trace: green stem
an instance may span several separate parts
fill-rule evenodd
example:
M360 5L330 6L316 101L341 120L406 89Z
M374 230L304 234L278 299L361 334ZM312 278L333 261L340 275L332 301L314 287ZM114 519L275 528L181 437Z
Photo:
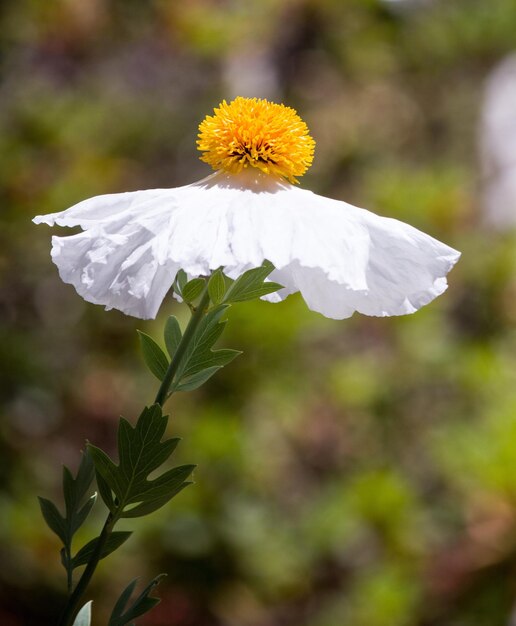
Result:
M67 565L66 569L67 573L67 587L68 595L72 594L73 578L73 572L71 564L71 554L70 543L65 548L65 556Z
M182 338L174 355L169 366L155 399L155 403L162 407L167 398L169 390L180 363L191 340L198 326L204 315L205 311L209 304L210 300L207 286L206 286L199 304L195 310L186 328Z
M59 621L57 626L70 626L73 622L83 595L101 558L102 551L113 529L116 520L110 512L107 518L97 542L93 553L82 575L73 592L70 596Z
M70 596L59 621L57 626L70 626L79 608L79 605L88 585L101 558L101 554L117 520L116 514L109 513L92 555L82 575ZM162 406L166 400L176 372L190 342L209 305L210 299L207 284L199 304L194 311L167 371L156 396L155 403Z

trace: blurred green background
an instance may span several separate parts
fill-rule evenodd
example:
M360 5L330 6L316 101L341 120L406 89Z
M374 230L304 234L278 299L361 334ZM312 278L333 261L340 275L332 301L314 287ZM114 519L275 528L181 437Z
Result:
M464 252L446 294L412 317L378 319L359 316L337 323L309 311L297 295L280 305L246 303L232 308L225 344L246 353L200 390L173 398L171 432L183 438L177 461L198 463L194 484L163 510L139 522L133 539L100 567L93 590L95 623L103 624L115 598L132 577L170 573L158 590L163 602L140 623L153 626L492 626L516 624L516 240L510 228L491 229L484 218L479 136L486 78L516 44L516 5L513 0L260 0L148 0L3 0L0 13L0 625L53 624L63 598L65 582L56 540L41 520L36 494L59 499L61 462L76 468L85 439L112 451L118 415L134 419L158 386L140 360L135 328L158 337L168 313L187 319L185 308L168 298L157 322L142 322L86 303L59 280L49 256L51 229L31 225L32 215L61 210L93 194L188 184L210 173L194 148L198 123L222 100L239 95L264 97L296 107L317 140L315 164L301 186L407 221ZM101 504L81 538L90 539L104 516Z

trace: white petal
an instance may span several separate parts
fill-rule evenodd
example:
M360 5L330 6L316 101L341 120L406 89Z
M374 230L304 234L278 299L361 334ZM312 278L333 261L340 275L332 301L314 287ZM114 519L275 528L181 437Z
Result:
M161 239L160 233L150 231L130 224L121 225L117 233L97 227L72 236L52 238L52 257L64 282L72 284L83 298L92 303L105 305L107 309L115 308L127 314L144 319L154 318L162 302L174 279L179 267L168 260L161 264L158 262Z
M169 190L154 190L94 198L59 214L38 218L38 222L83 226L85 232L71 237L53 238L53 257L65 282L72 283L84 298L141 317L154 317L179 267L192 276L204 275L221 266L233 278L268 259L276 268L271 277L286 288L266 299L277 301L299 290L310 308L332 318L350 317L355 310L370 315L395 315L413 312L446 290L446 275L458 258L458 252L402 222L381 217L339 201L327 199L256 171L245 170L240 175L231 175L219 172L193 185Z
M62 212L37 216L32 221L37 224L57 225L70 227L79 226L84 229L125 216L139 213L152 203L156 198L161 197L170 190L153 189L149 190L100 195L82 201Z

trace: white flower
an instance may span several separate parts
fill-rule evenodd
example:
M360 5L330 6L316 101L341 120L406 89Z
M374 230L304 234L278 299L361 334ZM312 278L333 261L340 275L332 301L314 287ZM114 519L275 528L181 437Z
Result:
M382 217L343 202L322 197L289 183L285 179L301 175L311 161L313 141L308 142L296 116L294 132L305 138L300 158L290 162L293 151L290 145L283 155L261 129L254 134L258 147L246 145L237 153L233 131L228 145L219 132L216 145L231 146L224 154L217 146L217 160L226 159L221 170L194 184L172 189L159 189L98 196L82 202L63 212L34 218L36 223L82 228L82 232L67 237L52 237L52 257L64 282L72 284L84 299L141 318L154 318L179 269L183 269L190 277L206 275L221 266L232 279L268 260L276 267L269 278L285 288L265 299L278 301L297 291L301 293L309 308L331 318L340 319L351 316L354 311L373 316L401 315L414 312L446 290L446 275L461 255L457 251L408 225L396 220ZM223 112L228 126L228 111L236 104L252 103L254 113L265 101L238 99L229 105L223 104L215 116L202 124L213 124ZM201 125L200 144L205 151L207 129ZM280 113L291 115L292 110L282 106ZM213 164L214 156L209 153L204 159ZM288 128L289 138L293 136L292 125Z

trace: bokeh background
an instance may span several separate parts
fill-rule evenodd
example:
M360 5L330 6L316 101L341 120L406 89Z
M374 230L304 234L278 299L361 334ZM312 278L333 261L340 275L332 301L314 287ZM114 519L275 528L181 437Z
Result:
M30 224L34 214L58 211L94 194L188 184L209 174L194 148L198 124L220 101L237 95L266 97L295 107L317 140L315 165L302 181L302 186L409 222L464 252L446 294L412 317L376 319L357 316L338 323L308 311L297 295L281 305L250 303L233 307L224 344L246 352L199 391L174 397L170 432L183 438L176 461L198 463L194 484L163 510L137 523L134 538L100 567L93 590L95 624L103 624L115 598L132 577L170 574L159 590L163 603L139 623L151 626L507 626L516 624L516 115L516 5L513 0L195 0L180 2L162 0L3 0L0 9L0 623L5 626L53 624L63 598L65 583L56 540L41 520L36 494L59 499L61 463L76 467L86 438L112 451L118 415L134 418L156 392L156 381L146 371L138 351L136 327L158 337L170 312L186 322L187 312L169 297L157 322L141 322L86 303L60 281L49 257L50 228ZM92 537L104 515L101 504L80 538Z

